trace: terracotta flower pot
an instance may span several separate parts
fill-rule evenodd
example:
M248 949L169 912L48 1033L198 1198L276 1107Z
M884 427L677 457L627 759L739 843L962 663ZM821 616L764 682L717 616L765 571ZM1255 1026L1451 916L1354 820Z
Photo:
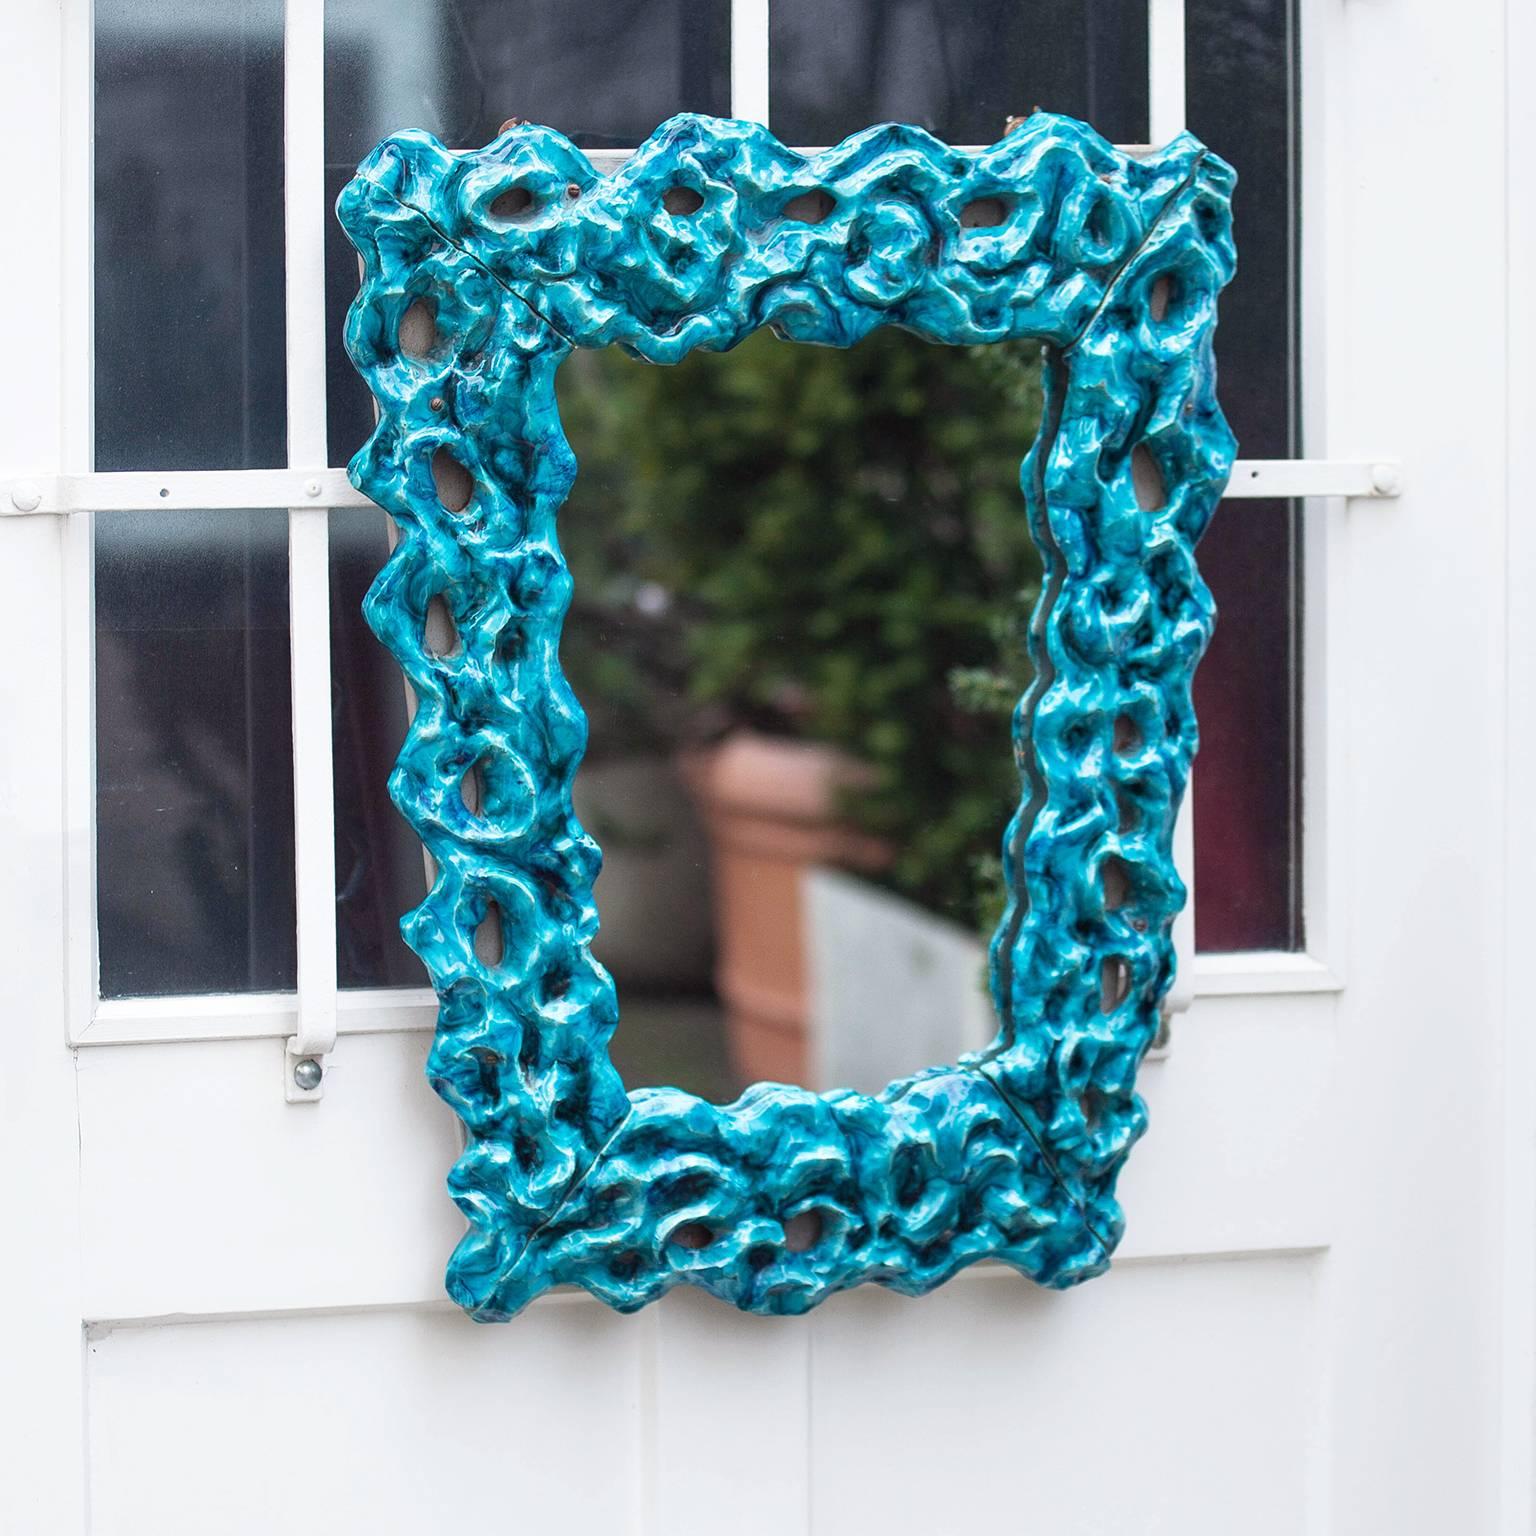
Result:
M870 782L867 766L827 745L737 731L713 747L686 755L684 775L698 802L710 838L717 955L715 985L724 1005L733 1067L744 1081L766 1080L807 1084L810 1056L808 1036L809 990L804 932L804 877L814 865L873 871L890 862L889 845L850 827L842 815L847 796Z

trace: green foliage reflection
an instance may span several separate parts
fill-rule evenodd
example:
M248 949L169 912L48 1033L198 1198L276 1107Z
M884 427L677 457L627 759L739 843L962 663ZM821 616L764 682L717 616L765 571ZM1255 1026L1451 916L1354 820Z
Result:
M698 353L676 368L652 367L616 352L576 354L561 370L561 412L581 469L561 525L577 588L562 653L567 672L593 720L593 755L672 748L741 725L825 741L859 756L874 770L872 785L848 810L862 828L889 838L896 852L887 880L905 895L961 921L986 925L1000 906L999 840L1019 793L1009 740L1009 713L1030 677L1024 638L1041 571L1027 528L1018 474L1041 414L1038 349L1023 347L945 348L884 330L847 352L786 344L760 332L726 357Z

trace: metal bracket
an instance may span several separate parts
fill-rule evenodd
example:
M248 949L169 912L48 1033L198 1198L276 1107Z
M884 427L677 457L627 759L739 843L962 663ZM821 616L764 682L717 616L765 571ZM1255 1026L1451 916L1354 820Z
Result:
M1346 460L1300 458L1236 460L1224 499L1327 497L1353 499L1396 499L1402 492L1402 465L1394 459Z
M351 486L344 469L278 469L161 472L123 472L5 478L0 484L0 516L55 515L79 513L177 509L200 511L367 506L375 504Z
M288 1037L284 1042L284 1058L283 1063L285 1100L290 1103L304 1103L317 1102L323 1098L326 1061L323 1054L301 1049L298 1037Z
M284 1091L286 1102L293 1103L315 1102L324 1097L324 1080L338 1037L338 1024L334 984L317 989L320 995L308 999L302 986L297 997L298 1013L296 1032L284 1041ZM303 947L301 938L301 974L303 961Z

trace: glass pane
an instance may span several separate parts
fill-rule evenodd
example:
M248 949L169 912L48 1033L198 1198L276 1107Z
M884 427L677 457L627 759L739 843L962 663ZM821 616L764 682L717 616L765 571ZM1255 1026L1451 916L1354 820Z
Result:
M111 513L97 518L97 679L98 909L101 989L103 996L292 988L295 960L286 513L278 511Z
M407 726L408 694L402 672L365 624L361 610L362 598L389 554L389 519L381 510L356 508L332 510L330 522L333 685L333 723L339 984L344 987L427 986L426 972L400 936L399 918L421 901L427 887L423 846L388 798L386 785Z
M578 8L543 0L328 0L326 9L327 197L331 202L378 139L405 128L426 128L454 148L485 143L509 116L548 122L585 147L632 146L677 111L729 112L729 0L601 0ZM398 917L422 898L424 871L421 848L387 799L385 783L404 730L406 699L399 669L363 624L358 608L363 594L388 553L387 521L381 513L333 513L333 664L335 671L339 973L343 986L422 985L426 976L398 936ZM358 280L355 254L331 219L327 247L328 383L330 462L344 465L373 428L373 404L338 341Z
M196 0L97 0L95 42L96 468L100 470L273 467L285 460L281 0L245 0L236 6L208 6Z
M1002 135L1006 119L1042 108L1086 119L1114 142L1144 142L1147 137L1147 0L975 0L962 4L939 0L772 0L769 121L781 141L804 146L828 145L872 123L894 120L920 124L952 144L991 143Z
M1194 689L1203 741L1195 777L1197 944L1202 950L1295 949L1303 943L1300 900L1300 525L1291 504L1234 501L1223 506L1200 550L1202 569L1219 605L1220 620ZM1187 0L1190 129L1235 165L1240 175L1234 213L1239 254L1237 277L1223 295L1217 344L1221 399L1245 457L1286 457L1300 452L1296 397L1297 273L1299 216L1293 26L1288 0L1254 0L1237 9L1224 0Z
M577 353L560 372L561 411L581 469L560 523L576 586L561 659L591 722L591 744L577 781L577 810L604 848L596 954L616 977L622 1018L614 1056L631 1083L674 1082L718 1098L760 1078L879 1089L892 1078L985 1044L995 1029L985 991L984 948L1002 908L1001 837L1020 792L1010 744L1010 712L1030 673L1023 638L1040 571L1025 523L1018 467L1039 422L1038 347L951 348L882 330L847 352L784 343L762 332L725 357L697 353L676 367L654 368L617 353Z
M295 951L285 515L279 512L108 515L96 520L98 915L102 993L107 996L292 987ZM102 470L272 466L285 458L281 2L269 0L212 8L181 0L97 0L96 17L96 467Z

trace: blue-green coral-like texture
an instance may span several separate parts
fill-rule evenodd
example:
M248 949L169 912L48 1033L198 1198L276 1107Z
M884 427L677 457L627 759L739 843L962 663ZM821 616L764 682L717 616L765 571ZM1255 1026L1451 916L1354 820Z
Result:
M797 1313L866 1280L918 1295L986 1257L1059 1288L1101 1273L1124 1228L1115 1179L1146 1118L1133 1084L1173 974L1171 924L1184 899L1170 844L1197 737L1189 686L1215 617L1193 553L1229 476L1235 446L1214 398L1215 298L1233 271L1229 168L1187 135L1147 158L1127 157L1077 121L1039 113L994 146L968 155L910 126L878 126L807 158L753 124L688 115L669 120L610 178L552 129L519 125L478 151L451 152L419 132L385 140L343 192L338 211L365 269L345 341L380 405L379 426L351 465L352 480L396 519L401 539L365 603L370 625L401 663L419 702L389 787L438 870L427 899L402 921L442 1000L429 1080L464 1122L468 1143L448 1182L470 1226L449 1263L448 1291L479 1320L505 1320L550 1286L573 1283L628 1311L687 1281L752 1312ZM618 344L657 364L731 346L762 325L791 340L845 346L886 323L950 345L1035 337L1047 353L1046 420L1021 469L1025 506L1047 573L1031 636L1037 678L1014 716L1022 798L1005 840L1010 903L991 950L1000 1032L986 1051L894 1083L877 1097L761 1083L723 1107L666 1087L626 1092L607 1054L618 1011L612 980L590 956L599 850L574 817L570 792L587 731L556 656L571 585L555 521L576 469L558 418L554 374L572 348ZM453 618L456 648L428 647L428 606L440 598ZM502 958L482 960L474 936L494 905L501 919ZM469 501L444 492L452 459L469 474ZM484 787L475 813L461 791L472 770Z

